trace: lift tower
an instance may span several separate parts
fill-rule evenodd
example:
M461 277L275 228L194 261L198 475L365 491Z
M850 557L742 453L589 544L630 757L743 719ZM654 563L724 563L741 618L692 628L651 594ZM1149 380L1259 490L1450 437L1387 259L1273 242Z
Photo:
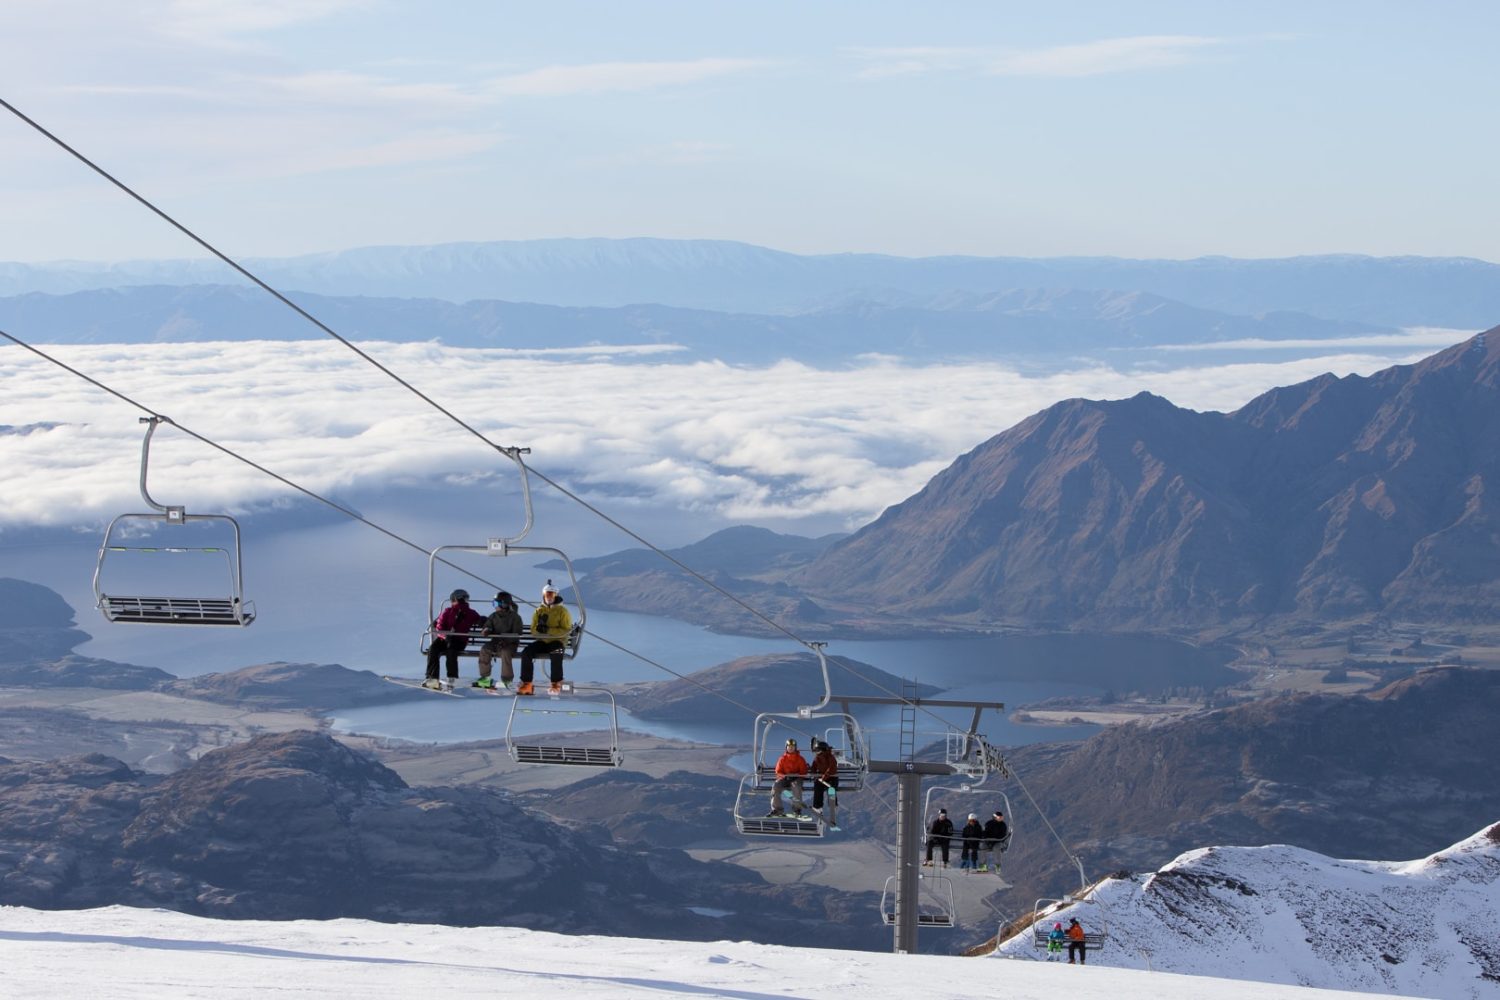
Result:
M847 716L849 704L898 705L902 707L900 758L892 760L869 759L868 772L896 775L898 787L897 874L893 950L897 954L915 954L917 949L919 868L918 849L921 842L923 797L921 783L924 776L949 776L982 777L991 771L1005 772L1003 757L987 744L978 730L981 713L987 708L1004 711L1004 703L989 702L836 695L830 699L839 703ZM917 709L924 708L971 708L974 714L968 731L962 735L956 753L950 752L944 762L915 761L915 718Z

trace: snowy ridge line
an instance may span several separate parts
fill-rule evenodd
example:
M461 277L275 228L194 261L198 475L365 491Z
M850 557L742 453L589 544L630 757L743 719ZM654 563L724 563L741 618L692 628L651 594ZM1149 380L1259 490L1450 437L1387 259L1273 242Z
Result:
M1045 919L1064 923L1076 915L1087 930L1108 930L1108 943L1088 957L1091 964L1390 994L1469 998L1500 998L1500 826L1499 822L1448 848L1412 862L1337 860L1292 846L1202 848L1185 853L1152 874L1109 877L1095 887L1092 903L1067 905ZM1007 925L994 954L1013 959L1041 959L1045 955L1033 946L1030 918Z

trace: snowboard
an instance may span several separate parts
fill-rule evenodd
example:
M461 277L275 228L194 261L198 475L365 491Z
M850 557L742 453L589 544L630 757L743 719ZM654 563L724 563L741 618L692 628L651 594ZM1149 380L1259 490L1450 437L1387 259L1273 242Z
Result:
M400 686L425 692L430 694L441 695L457 698L462 698L457 689L450 691L428 688L423 686L423 680L388 676L384 676L383 680Z

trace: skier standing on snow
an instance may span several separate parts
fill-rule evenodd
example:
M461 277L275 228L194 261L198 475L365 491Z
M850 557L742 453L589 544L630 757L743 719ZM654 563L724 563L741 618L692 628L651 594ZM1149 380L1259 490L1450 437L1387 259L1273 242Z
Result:
M945 809L940 809L938 815L930 826L925 859L922 866L931 867L933 863L933 850L935 845L940 848L942 856L942 863L945 868L949 863L950 840L954 832L954 826Z
M475 629L484 619L468 605L469 596L467 590L457 589L450 594L450 606L442 611L432 626L434 637L427 654L426 679L423 686L431 689L450 690L458 676L458 655L467 646L468 638L458 633L466 633ZM439 656L446 656L447 682L443 685L439 680Z
M978 820L977 814L970 813L966 823L960 832L962 839L962 848L960 868L977 869L980 843L983 836L983 828Z
M811 765L811 774L814 783L812 804L813 810L823 816L828 826L834 830L838 830L836 819L838 776L838 762L828 743L814 740L814 747L816 752ZM827 814L823 813L826 790Z
M796 815L800 818L804 816L803 785L809 770L807 761L800 753L795 739L787 739L785 751L777 761L775 772L776 777L771 794L771 807L770 816L785 816L785 811L782 804L782 792L794 789Z
M472 686L492 689L495 685L491 675L491 665L495 655L499 653L501 668L501 683L508 688L514 679L513 658L519 647L519 635L525 627L509 592L501 591L496 594L493 604L495 609L484 622L482 633L488 636L502 636L485 642L478 654L479 679Z

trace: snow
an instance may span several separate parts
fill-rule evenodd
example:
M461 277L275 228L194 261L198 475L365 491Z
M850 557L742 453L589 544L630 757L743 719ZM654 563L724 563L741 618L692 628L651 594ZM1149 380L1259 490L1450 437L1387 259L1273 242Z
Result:
M1104 880L1089 897L1093 902L1069 905L1046 917L1046 926L1076 916L1088 931L1108 930L1107 947L1089 961L1114 966L1393 994L1464 998L1500 998L1500 843L1498 826L1416 862L1340 861L1291 846L1205 848L1185 853L1153 874ZM1038 959L1029 932L1000 944L999 953L1018 959Z
M830 1000L886 1000L1003 997L1007 1000L1116 1000L1121 997L1202 1000L1353 997L1357 994L1112 968L934 956L907 956L769 946L743 942L691 943L551 934L504 927L460 928L341 919L326 921L220 921L165 911L117 907L59 912L0 906L0 995L7 999L105 997L115 1000L352 997L368 1000L513 996L669 1000L771 1000L785 997Z

